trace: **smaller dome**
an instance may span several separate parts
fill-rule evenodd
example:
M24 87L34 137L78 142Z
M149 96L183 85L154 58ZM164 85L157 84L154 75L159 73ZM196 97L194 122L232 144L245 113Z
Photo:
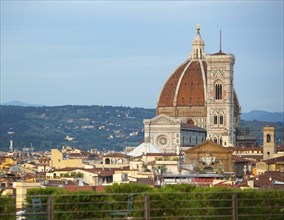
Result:
M132 151L129 153L127 155L135 157L141 156L141 155L149 153L161 153L161 150L157 147L154 145L150 143L143 143L141 144Z

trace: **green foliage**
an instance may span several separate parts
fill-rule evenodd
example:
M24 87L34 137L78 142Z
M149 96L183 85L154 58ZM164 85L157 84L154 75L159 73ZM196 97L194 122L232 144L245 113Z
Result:
M0 107L1 115L0 146L9 146L9 137L7 133L10 127L16 132L13 137L15 148L29 147L32 142L35 151L46 150L61 147L65 145L74 146L85 149L97 148L101 150L115 149L120 150L129 145L138 145L143 138L143 119L147 118L151 118L155 116L155 109L149 109L122 107L100 106L70 106L42 107L1 106ZM74 142L65 140L66 135L74 138ZM138 135L130 136L130 133L138 131ZM110 134L115 137L110 139Z
M237 198L238 204L239 210L238 208L240 218L246 220L256 220L261 219L270 220L268 219L279 220L284 219L284 195L283 191L269 190L260 191L256 190L248 190L243 192L238 193ZM266 216L269 214L271 216ZM257 216L254 215L257 213Z
M190 210L190 214L194 216L196 216L200 215L200 210L202 210L202 215L210 217L211 216L218 216L226 218L230 217L232 214L232 196L233 190L227 188L221 187L215 187L211 188L207 187L197 187L194 191L194 192L191 196L192 201L193 201L191 205L192 209ZM198 219L204 219L202 218L195 218Z
M41 188L29 189L27 192L27 196L42 195L47 195L58 194L62 194L66 192L64 189L60 188L57 188L49 187L47 188Z
M46 188L41 188L29 189L27 192L27 201L28 207L31 207L32 205L32 198L36 198L39 194L40 195L41 201L41 203L47 206L48 198L49 195L58 194L62 194L66 191L61 188L57 188L50 187Z
M167 185L164 187L160 189L159 190L159 191L168 193L171 192L171 193L178 192L182 192L180 193L187 192L193 192L195 189L197 187L189 184L175 184L173 185Z
M54 213L53 218L54 220L69 219L86 219L91 217L92 219L101 218L105 218L109 216L110 207L108 203L108 199L106 196L92 192L86 191L82 191L78 192L70 193L67 195L54 195L53 200L53 205Z
M106 193L139 193L152 192L153 190L153 188L147 185L134 183L131 183L127 184L114 184L111 186L107 186L106 189Z
M48 197L54 194L62 194L66 191L60 188L55 188L49 187L51 188L40 188L30 189L27 191L27 195L26 202L27 202L26 209L26 219L29 220L34 220L36 219L41 220L45 220L47 219L48 207ZM39 208L38 206L35 210L35 206L34 208L32 202L33 199L40 199L41 203Z
M236 195L237 209L239 219L250 220L262 220L271 219L279 220L284 218L284 192L272 190L246 190L232 189L220 187L197 187L187 184L170 185L160 188L155 188L145 185L132 183L130 184L116 184L107 187L105 193L100 193L84 191L76 192L68 192L62 189L36 189L28 191L28 195L42 195L43 202L46 195L52 195L52 201L53 219L57 220L66 219L109 219L111 211L122 211L128 209L129 195L133 200L133 207L131 210L131 217L143 218L144 214L145 197L149 196L150 215L152 218L169 219L198 219L232 219L233 211L233 199Z
M131 183L127 184L115 184L106 188L106 194L107 192L110 196L111 194L111 199L112 209L115 210L125 210L127 206L126 201L128 201L128 197L131 193L132 194L133 204L133 210L137 210L132 212L132 216L139 217L143 216L144 210L144 194L154 192L154 188L147 185L135 183Z
M31 207L32 198L40 198L44 208L43 214L44 212L47 216L47 210L49 202L49 199L51 199L52 209L53 213L52 214L54 220L71 219L83 219L91 217L96 219L97 218L104 218L109 216L109 212L110 208L108 201L109 200L107 196L93 192L87 191L70 192L60 188L47 188L43 189L42 188L38 189L31 189L28 191L28 195L27 199L28 205L27 207ZM30 219L28 215L26 219Z
M0 219L10 220L14 220L15 218L16 211L15 204L15 198L8 196L2 196L1 194L0 199Z

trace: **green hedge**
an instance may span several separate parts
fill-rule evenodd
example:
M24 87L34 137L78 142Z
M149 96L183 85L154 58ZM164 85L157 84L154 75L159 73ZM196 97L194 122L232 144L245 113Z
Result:
M90 217L95 218L104 218L109 216L109 209L108 198L104 195L89 191L84 191L70 192L60 188L47 188L45 189L32 189L28 191L28 198L27 196L28 207L32 207L32 198L37 197L37 196L42 198L43 214L40 219L46 219L48 210L49 196L51 196L52 200L52 209L53 220L74 219L86 219ZM33 219L33 216L27 216L26 220L27 219Z
M10 220L14 220L16 215L15 200L15 198L10 196L2 196L1 194L0 199L0 219Z
M261 191L255 190L245 190L247 191L237 194L238 208L238 214L240 219L249 220L257 220L261 219L270 220L268 219L275 220L280 220L284 219L284 191L268 190Z
M232 197L236 194L237 200L237 213L240 219L244 220L257 219L284 219L284 192L272 190L248 190L242 191L238 189L200 187L196 187L186 184L170 185L160 188L154 188L149 186L138 184L115 184L112 186L107 187L105 193L101 193L85 191L75 192L68 192L62 189L54 189L50 188L44 189L36 189L27 191L29 196L42 195L42 202L48 204L47 195L52 195L52 211L54 220L71 219L111 219L110 213L114 210L119 211L127 210L128 197L131 193L133 200L133 208L130 216L143 218L144 214L144 201L145 195L149 195L150 207L150 214L151 218L158 218L175 220L176 219L232 219L233 211ZM31 198L26 200L30 202Z

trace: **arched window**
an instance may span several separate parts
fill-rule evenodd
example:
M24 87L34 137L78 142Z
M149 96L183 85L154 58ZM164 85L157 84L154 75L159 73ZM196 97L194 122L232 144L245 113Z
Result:
M267 134L267 138L265 139L267 139L267 143L270 143L271 142L271 138L270 134Z
M214 137L214 143L217 143L217 139L218 138Z
M110 164L110 159L108 158L105 159L105 164Z
M221 83L217 83L215 86L215 99L218 100L222 100L222 84Z
M218 124L217 115L214 115L214 125L217 125Z
M223 123L224 119L223 121L223 115L220 115L219 124L222 125L223 125L224 121Z

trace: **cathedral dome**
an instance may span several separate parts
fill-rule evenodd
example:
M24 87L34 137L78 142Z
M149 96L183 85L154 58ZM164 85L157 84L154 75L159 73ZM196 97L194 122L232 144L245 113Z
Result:
M190 117L194 115L197 116L205 117L207 113L205 106L206 106L206 83L207 72L206 55L204 51L204 42L201 37L199 24L196 29L196 35L192 43L192 51L190 55L187 60L178 67L170 76L164 85L159 97L157 105L157 114L165 114L171 116L177 116Z
M205 106L205 96L206 74L206 69L207 65L206 65L205 61L191 60L188 59L175 70L165 83L160 95L157 106L157 108L162 107L171 107L186 106L190 107L199 106Z

